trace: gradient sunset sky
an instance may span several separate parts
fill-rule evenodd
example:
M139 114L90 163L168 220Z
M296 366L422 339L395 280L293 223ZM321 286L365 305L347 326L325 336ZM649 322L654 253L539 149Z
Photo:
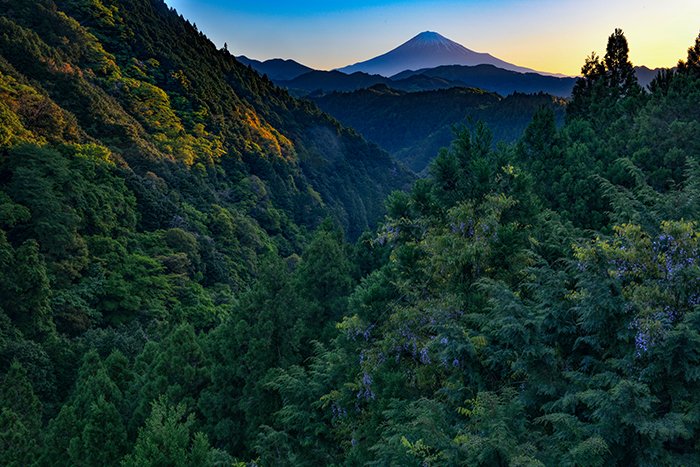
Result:
M674 66L679 58L684 58L700 29L700 0L533 0L404 1L396 0L325 1L319 0L274 1L260 0L165 0L221 47L225 41L232 53L262 60L276 57L291 58L317 69L332 69L368 59L394 48L420 32L427 30L435 31L475 51L489 53L508 62L542 71L577 75L586 56L592 51L604 55L607 38L615 27L622 27L630 45L632 63L651 67Z

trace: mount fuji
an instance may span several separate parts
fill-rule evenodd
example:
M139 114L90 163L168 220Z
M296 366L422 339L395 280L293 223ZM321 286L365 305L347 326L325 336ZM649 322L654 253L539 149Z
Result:
M390 77L405 70L417 70L447 65L464 65L471 66L485 64L490 64L502 69L524 73L532 72L549 75L549 73L544 73L509 63L495 57L487 53L480 53L469 49L435 32L426 31L417 35L405 43L390 51L374 58L338 69L338 71L350 74L358 71Z

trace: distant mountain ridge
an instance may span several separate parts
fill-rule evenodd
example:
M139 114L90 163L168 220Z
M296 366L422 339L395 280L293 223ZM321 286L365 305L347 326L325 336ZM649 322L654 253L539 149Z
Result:
M543 92L559 97L568 97L571 93L576 79L545 76L535 73L522 73L501 69L492 65L482 65L470 66L452 65L413 71L405 71L388 78L377 74L373 75L361 72L346 74L337 70L329 71L313 71L299 76L291 80L275 81L278 85L287 88L291 93L300 96L312 94L316 95L333 92L350 92L380 84L402 91L421 91L447 89L454 87L476 88L498 93L505 96L514 92L529 93Z
M536 73L521 73L503 69L490 65L463 66L458 64L425 69L404 71L389 78L376 74L372 75L362 72L346 74L337 70L329 71L314 70L289 80L274 80L276 84L287 89L295 96L317 96L334 92L351 92L382 84L397 90L411 92L446 89L457 87L478 88L505 96L515 92L522 93L538 93L543 92L558 97L569 98L577 78L567 77L546 76ZM660 69L651 69L642 66L634 68L640 85L645 88L656 76Z
M275 83L289 90L294 94L303 95L318 91L323 93L330 92L347 92L370 87L379 84L388 84L392 82L391 79L378 75L372 75L361 72L357 72L349 74L335 70L328 71L314 70L289 80L280 80Z
M290 80L309 72L315 70L291 59L283 59L277 58L261 61L249 58L243 55L235 57L237 60L245 65L248 65L261 75L267 75L272 81L283 80Z
M658 74L663 68L657 68L651 69L645 66L635 66L634 69L639 83L644 89L655 79ZM671 69L675 70L676 66Z
M262 75L266 75L279 86L285 88L295 96L302 97L311 95L316 96L334 92L351 92L381 84L397 90L411 92L446 89L453 87L474 87L506 96L514 92L525 93L546 93L559 97L569 97L577 78L568 76L537 71L506 62L487 53L475 52L435 32L425 31L387 53L366 61L331 71L316 70L292 60L273 59L262 62L243 56L236 57L238 61L251 67ZM639 65L635 70L641 87L646 87L658 75L659 69L651 69Z
M407 70L416 70L436 67L446 65L461 65L472 66L484 64L489 64L507 70L523 73L533 72L546 74L541 72L504 61L487 53L476 52L433 31L426 31L417 35L405 43L382 55L338 69L338 71L349 73L360 71L371 74L377 74L388 77Z
M468 87L473 87L506 95L516 92L525 93L533 93L544 92L559 97L569 97L577 78L567 78L548 76L533 72L522 73L500 68L490 64L482 64L473 66L447 65L413 71L405 71L391 77L392 80L400 82L411 77L420 76L440 79Z

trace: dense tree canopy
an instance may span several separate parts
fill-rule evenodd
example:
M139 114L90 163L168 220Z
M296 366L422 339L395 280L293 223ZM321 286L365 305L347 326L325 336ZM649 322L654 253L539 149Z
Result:
M517 143L493 145L493 133L483 122L457 129L452 145L438 152L426 175L406 191L393 191L412 178L387 156L307 103L295 100L211 44L198 30L159 0L0 0L0 465L694 465L700 463L700 106L699 37L676 72L662 72L648 91L640 89L630 71L627 40L619 29L610 36L605 58L588 57L562 127L551 107L540 108Z

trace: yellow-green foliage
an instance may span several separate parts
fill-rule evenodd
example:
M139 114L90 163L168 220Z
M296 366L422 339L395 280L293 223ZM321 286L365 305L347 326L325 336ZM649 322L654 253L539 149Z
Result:
M32 134L23 125L16 113L15 113L0 99L0 147L9 147L20 142L26 141L27 142L32 140Z
M207 132L203 124L196 124L193 129L192 134L186 132L182 122L171 106L170 98L164 90L148 82L124 77L119 84L123 85L121 91L131 112L152 135L153 140L157 148L164 153L189 166L193 165L196 161L202 161L211 164L220 158L225 152L220 137Z
M69 0L69 3L76 7L81 8L88 12L93 19L101 25L104 26L114 27L118 21L117 15L118 9L115 5L106 6L101 0Z
M131 110L147 129L163 135L164 138L175 137L185 130L184 129L179 119L175 114L170 105L170 100L167 94L163 90L156 86L143 81L139 81L131 78L125 78L121 81L123 85L122 92Z
M248 111L245 116L245 123L247 124L250 134L249 148L258 153L264 156L273 158L276 157L291 160L295 159L294 147L292 142L266 122L262 121L256 113Z
M28 95L34 90L26 86L19 85L12 77L4 75L0 71L0 147L9 147L17 143L34 141L37 139L35 135L25 127L20 116L17 114L20 110L21 94Z
M58 106L48 97L40 93L36 89L0 72L0 136L0 145L9 145L20 142L73 141L80 139L80 132L73 116L66 112Z

